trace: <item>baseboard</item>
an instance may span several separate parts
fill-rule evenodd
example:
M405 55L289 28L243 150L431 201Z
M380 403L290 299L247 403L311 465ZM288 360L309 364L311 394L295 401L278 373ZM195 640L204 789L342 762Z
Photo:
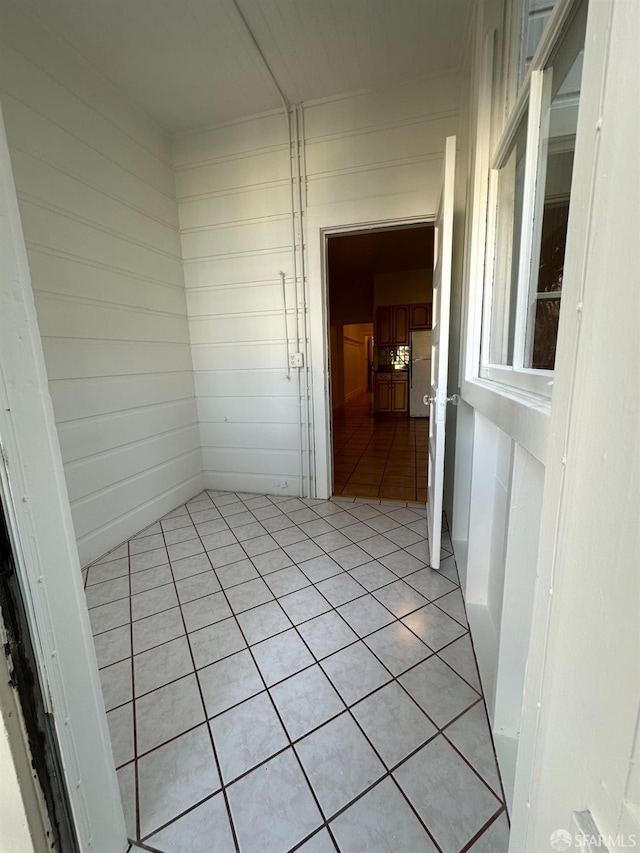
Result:
M487 606L485 605L466 602L467 615L476 654L480 676L490 718L494 717L495 686L497 673L498 651L498 637Z
M261 494L300 496L301 492L300 476L285 475L234 473L204 470L204 488L215 490Z
M513 802L513 798L515 779L516 764L518 749L518 738L496 733L494 731L493 736L496 753L498 759L499 769L504 788L508 811L511 813Z
M345 395L345 404L347 404L352 400L362 395L368 391L369 390L366 384L352 391Z
M112 521L88 535L77 544L81 567L85 567L156 521L171 510L186 502L204 489L204 482L202 474L198 473Z

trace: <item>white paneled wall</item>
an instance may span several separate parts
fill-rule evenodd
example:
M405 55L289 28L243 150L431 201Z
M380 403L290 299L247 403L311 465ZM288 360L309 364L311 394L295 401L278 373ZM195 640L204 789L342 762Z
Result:
M308 420L306 405L300 403L305 384L295 372L287 379L286 338L280 271L286 272L289 346L293 352L302 329L302 286L295 287L293 274L289 151L286 120L282 114L269 114L176 138L173 152L198 404L206 486L294 494L305 492L322 495L327 488L325 473L310 487L302 479ZM316 461L316 470L327 470L323 446L327 414L328 360L320 246L322 228L424 218L435 214L445 137L458 131L460 79L452 75L385 91L323 101L304 106L304 136L301 149L305 214L305 248L309 264L307 282L308 336L300 342L312 380L311 394L316 424Z
M203 486L286 494L327 493L326 474L318 486L302 476L323 467L304 456L313 445L312 423L327 424L328 361L320 245L322 228L424 219L435 213L445 136L458 131L460 79L453 75L383 91L307 104L301 150L306 247L309 263L305 298L299 258L294 276L289 145L285 116L274 112L178 137L171 152L167 137L66 46L41 29L15 1L1 6L0 86L49 379L81 559L87 563ZM287 346L304 353L306 374L287 368ZM317 460L327 459L323 426L315 435ZM285 275L286 301L283 297L281 270ZM312 402L307 407L306 380Z
M309 185L309 208L357 209L359 215L376 212L382 203L390 218L406 215L434 215L439 190L445 137L457 133L461 82L459 76L449 75L418 84L407 85L384 91L317 103L305 109L306 162ZM402 198L414 194L420 199L415 207Z
M179 137L174 148L174 161L197 397L206 485L260 492L299 493L299 442L297 378L287 379L284 308L280 270L286 271L287 300L291 315L295 308L291 259L290 178L287 128L283 114L253 118L217 129Z
M287 127L283 114L255 118L214 130L183 136L176 141L174 155L187 294L206 483L215 487L296 494L300 492L299 411L296 378L287 379L284 308L280 270L286 271L287 303L291 313L295 308L291 253L291 198Z
M0 8L0 97L5 118L44 351L81 561L85 564L201 489L201 461L173 175L167 136L129 104L108 83L14 3L7 2Z

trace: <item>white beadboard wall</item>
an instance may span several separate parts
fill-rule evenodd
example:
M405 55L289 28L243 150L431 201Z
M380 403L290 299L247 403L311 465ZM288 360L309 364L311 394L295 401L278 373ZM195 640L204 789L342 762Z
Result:
M168 140L165 134L124 99L85 62L41 28L17 3L7 2L0 6L0 97L5 118L46 363L81 561L84 565L202 489L201 459L175 193Z
M287 128L283 114L270 114L227 125L213 130L180 136L175 142L173 155L181 232L184 269L201 434L205 483L209 487L248 491L299 494L300 452L297 376L287 379L284 309L280 271L285 271L291 345L294 351L295 299L292 274L289 164Z
M295 296L292 271L289 171L286 123L283 114L269 114L174 138L173 154L197 397L201 429L205 485L214 488L295 494L301 493L300 410L297 375L287 380L284 315L279 270L286 271L289 344L295 350ZM320 244L320 226L433 215L436 210L445 137L458 131L461 79L453 75L384 91L308 104L304 110L307 193L305 246ZM320 264L311 262L308 279L310 347L305 352L313 360L314 396L324 396L327 372L325 338Z

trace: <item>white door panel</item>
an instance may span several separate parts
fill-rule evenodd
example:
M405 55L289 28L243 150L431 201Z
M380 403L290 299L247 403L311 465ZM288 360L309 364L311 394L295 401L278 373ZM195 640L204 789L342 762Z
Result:
M429 442L427 499L427 518L431 564L432 569L439 569L440 557L443 498L445 435L447 392L449 321L451 282L456 137L447 137L446 141L442 187L435 227L433 289L433 313L431 343L431 386L429 400Z

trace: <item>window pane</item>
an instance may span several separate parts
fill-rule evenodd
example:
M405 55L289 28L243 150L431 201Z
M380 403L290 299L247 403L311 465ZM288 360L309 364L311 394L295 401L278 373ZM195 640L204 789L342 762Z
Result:
M554 364L563 275L580 90L584 41L584 15L579 11L545 70L548 96L541 124L540 154L536 195L531 290L529 300L525 357L525 367L553 370Z
M516 133L512 147L504 165L499 171L498 184L495 267L491 319L489 362L494 364L513 365L513 351L518 273L520 249L526 144L526 113Z
M554 365L560 306L560 299L553 297L549 299L541 299L536 302L535 331L532 368L552 370Z
M524 79L529 68L539 42L555 4L556 0L522 0L522 24L520 58L518 81L518 88Z

